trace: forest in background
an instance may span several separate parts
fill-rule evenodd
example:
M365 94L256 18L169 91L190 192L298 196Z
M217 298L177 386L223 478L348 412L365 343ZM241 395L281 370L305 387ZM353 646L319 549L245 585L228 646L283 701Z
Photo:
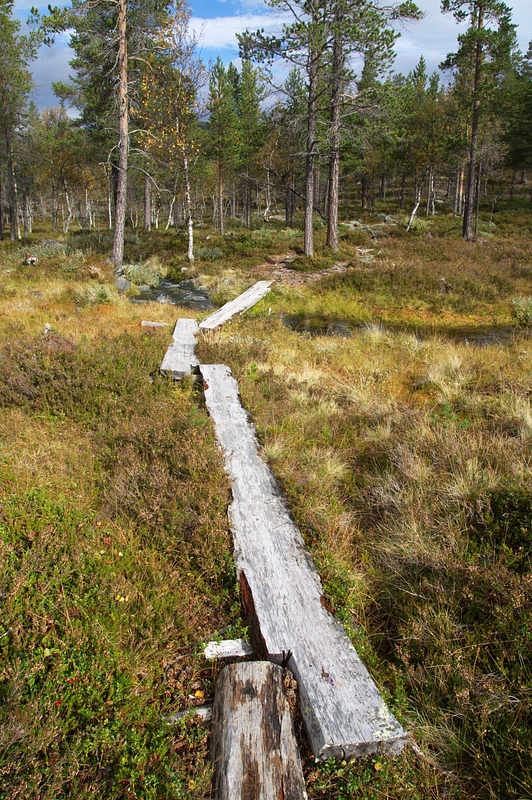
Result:
M33 13L29 35L21 35L9 0L1 0L2 44L0 63L1 174L0 233L17 240L30 234L34 219L51 220L53 230L114 230L112 261L121 266L125 227L149 229L183 225L189 232L188 260L194 260L193 225L212 219L222 234L228 217L250 228L253 216L284 215L287 228L293 226L296 209L304 210L304 254L314 255L313 226L318 219L327 225L326 247L338 250L338 222L394 194L411 225L415 214L434 215L444 201L462 221L466 241L477 235L480 204L497 213L502 196L513 198L518 188L525 186L532 161L532 56L519 53L510 8L497 0L442 0L442 10L470 23L438 72L428 76L423 58L408 76L391 73L396 20L416 20L421 14L413 2L381 7L365 0L309 1L293 4L272 0L272 8L292 15L277 36L249 31L240 36L241 69L218 61L207 70L198 57L197 42L188 34L189 9L180 3L110 2L99 4L76 0L70 9L52 9L45 19ZM67 29L72 31L72 81L54 83L59 107L39 112L31 101L32 80L28 68L41 43L52 45L55 34ZM283 81L275 81L279 61L289 68ZM79 116L70 118L67 108L74 107Z
M532 796L532 567L530 553L532 522L532 241L530 189L526 182L530 143L530 61L517 54L505 5L464 3L478 14L448 63L454 75L449 85L425 75L422 63L409 77L384 79L369 45L386 53L385 19L366 16L354 49L334 47L338 26L317 3L283 40L243 37L243 67L203 69L187 34L187 10L103 3L76 6L74 19L55 11L23 38L4 3L0 82L11 103L2 106L3 234L0 249L0 799L208 800L211 796L210 727L193 712L213 698L219 666L206 665L202 647L209 639L248 637L237 588L227 512L230 493L200 387L192 380L175 383L159 373L176 317L201 317L205 311L139 299L164 276L219 306L262 278L275 281L268 296L244 316L199 339L198 359L230 367L258 434L262 455L275 472L322 581L325 595L394 714L412 737L399 757L315 762L297 716L297 733L310 800L520 800ZM77 39L75 83L57 92L81 111L74 121L61 108L38 114L30 104L28 64L38 44L68 27ZM289 93L266 97L266 74L283 48L293 60ZM347 54L338 82L326 76L335 55ZM363 51L359 81L351 80L347 66ZM335 175L338 179L338 251L334 239ZM409 14L418 13L410 5L385 14Z

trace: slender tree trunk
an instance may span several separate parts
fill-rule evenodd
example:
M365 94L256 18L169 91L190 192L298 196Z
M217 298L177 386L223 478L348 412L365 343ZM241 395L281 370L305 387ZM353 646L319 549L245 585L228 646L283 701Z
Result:
M220 161L218 172L218 183L219 205L219 211L220 233L222 235L224 235L224 221L223 198L223 167Z
M116 267L121 267L123 262L124 242L127 198L127 177L129 142L129 135L128 130L129 114L127 56L126 19L126 0L118 0L118 20L117 24L118 44L118 54L117 58L118 72L118 101L119 105L118 116L119 128L117 189L113 246L111 259Z
M400 191L400 208L404 210L405 204L405 193L406 175L404 172L402 175Z
M246 170L246 186L245 190L246 194L246 201L245 199L246 209L245 213L246 215L246 225L249 229L251 226L251 185L249 173L249 168L247 165Z
M329 161L327 202L327 227L326 246L335 252L339 250L338 226L339 185L340 157L341 111L341 78L344 66L343 49L339 34L337 32L333 44L331 108L331 130L330 134L331 142ZM337 23L341 22L336 18Z
M144 221L143 223L144 231L149 232L151 231L151 180L149 175L145 175L144 186L144 212L143 217Z
M463 237L466 241L472 241L474 237L473 230L473 220L475 205L475 190L477 170L477 155L479 131L480 107L480 99L479 94L481 73L483 57L482 43L479 37L476 46L473 97L473 108L469 163L462 233ZM477 29L479 36L483 26L483 8L481 4L479 8Z
M311 51L309 55L309 82L307 136L305 201L304 240L304 254L312 257L314 255L313 228L314 186L315 153L316 143L316 132L318 108L317 96L318 84L318 53Z
M237 205L236 186L233 178L231 189L231 218L236 220L237 212Z
M17 186L12 157L12 147L11 134L9 129L6 125L5 132L6 152L8 187L8 198L10 214L10 237L11 241L16 241L17 236L18 212L18 205Z
M169 207L167 220L165 228L166 231L169 230L171 223L172 225L172 221L174 218L174 210L176 199L175 193L171 199L171 201Z
M183 156L185 191L185 210L187 225L188 244L187 251L187 259L191 264L194 260L194 245L193 222L192 204L190 187L189 164L187 155L185 152Z
M386 200L387 188L387 179L385 174L382 174L380 179L379 190L379 199L382 203Z
M68 190L68 186L65 179L64 181L64 191L65 201L67 209L67 217L63 219L63 233L67 234L69 230L69 226L74 214L73 208L70 196Z
M361 181L361 206L362 210L367 210L368 206L369 192L369 179L366 173L363 173Z
M479 222L479 211L481 188L482 162L480 162L478 166L478 172L475 190L475 236L478 236Z
M271 206L271 181L270 170L268 167L267 172L266 195L266 207L264 213L264 218L266 218L270 212Z
M415 203L407 226L406 231L409 231L418 210L419 206L421 202L422 192L424 179L422 179L420 183L416 186L416 190ZM416 177L416 184L417 182L417 175Z
M4 220L3 197L3 185L0 179L0 241L2 241L4 237L3 235L4 227Z
M25 188L23 190L23 205L22 209L23 217L23 230L24 240L26 240L29 234L29 225L28 204L28 200Z

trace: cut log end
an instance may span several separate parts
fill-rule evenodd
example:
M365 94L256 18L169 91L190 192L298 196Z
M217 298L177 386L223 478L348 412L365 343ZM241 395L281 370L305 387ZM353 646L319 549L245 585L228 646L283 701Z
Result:
M219 675L213 710L211 755L214 763L213 789L216 800L301 800L307 797L301 763L288 702L284 692L283 669L268 662L248 662L226 666Z

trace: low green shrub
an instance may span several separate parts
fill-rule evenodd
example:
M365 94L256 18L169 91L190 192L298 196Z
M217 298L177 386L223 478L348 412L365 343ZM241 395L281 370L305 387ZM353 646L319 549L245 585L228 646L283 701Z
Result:
M124 265L123 272L126 278L133 283L137 285L145 285L155 287L159 285L163 272L161 265L150 263L154 261L150 259L150 262L143 263L128 264Z
M528 327L532 326L532 296L527 297L523 296L512 299L512 315L513 317L521 327Z
M218 260L222 258L224 254L222 249L218 247L198 247L194 252L195 258L201 261L214 261Z

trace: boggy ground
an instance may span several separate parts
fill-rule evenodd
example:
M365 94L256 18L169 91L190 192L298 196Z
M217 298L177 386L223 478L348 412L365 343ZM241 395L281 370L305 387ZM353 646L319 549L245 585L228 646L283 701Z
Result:
M316 800L359 798L523 798L531 796L532 504L532 409L530 403L532 346L527 329L516 326L511 300L532 294L530 210L516 207L498 215L479 243L464 244L450 215L421 221L412 234L368 216L366 230L345 227L338 256L320 249L312 261L299 256L289 265L290 283L279 282L253 311L200 341L202 361L229 364L239 382L243 400L257 426L264 454L279 478L338 615L393 710L418 744L398 758L314 765L304 746L308 792ZM103 243L85 233L70 237L66 252L39 250L37 241L50 232L35 231L36 268L23 266L19 246L2 245L0 284L1 491L2 699L0 797L200 798L209 796L208 729L193 720L169 727L163 715L202 702L211 695L215 673L202 662L199 644L221 629L225 638L242 630L225 510L229 494L200 392L190 381L176 386L157 375L170 332L139 327L141 318L168 322L194 313L163 305L136 306L115 293ZM271 222L248 232L235 226L223 239L207 227L198 229L198 263L184 274L182 235L129 233L126 254L131 262L156 258L170 277L197 279L221 303L248 287L270 254L298 253L302 233ZM311 337L282 326L283 315L313 313L365 325L348 337ZM477 347L445 336L494 325L515 328L506 342ZM339 263L349 266L307 284L304 277Z

